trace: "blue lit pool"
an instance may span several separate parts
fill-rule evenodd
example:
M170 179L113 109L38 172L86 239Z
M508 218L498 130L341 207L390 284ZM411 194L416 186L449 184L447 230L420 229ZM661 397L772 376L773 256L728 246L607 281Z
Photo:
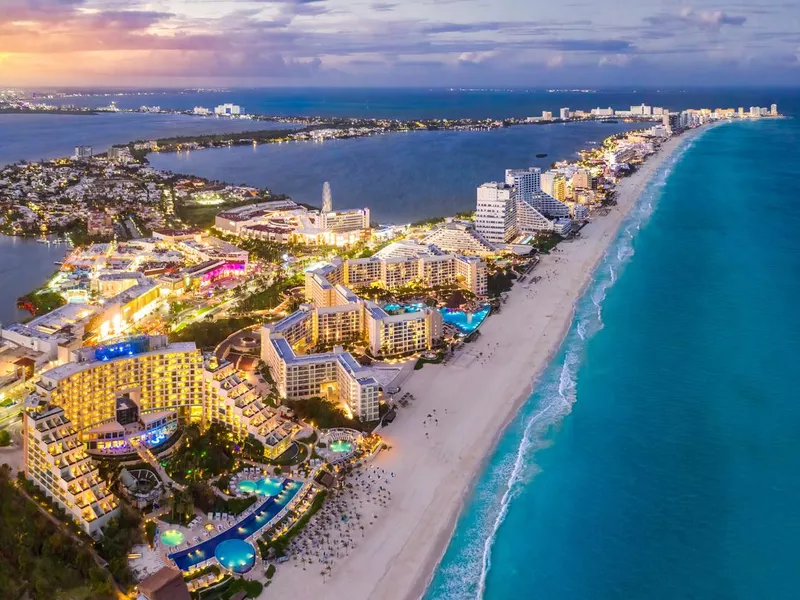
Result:
M459 310L453 310L445 308L440 309L444 322L455 326L462 334L467 335L471 334L479 327L489 314L491 308L488 304L479 310L473 313L469 313Z
M255 548L249 543L239 539L229 539L221 543L217 546L214 554L221 566L235 573L243 574L249 571L255 565Z
M169 547L177 546L185 541L185 535L181 531L172 529L174 530L167 530L162 533L160 537L162 543Z
M417 312L427 306L424 303L420 302L418 303L404 304L392 303L388 304L383 307L386 312L393 313L402 311L405 312Z
M252 494L256 493L262 496L274 496L280 493L283 488L283 480L275 478L262 478L257 481L249 480L242 480L238 482L237 489L241 492L247 494Z
M224 542L230 540L238 540L243 541L261 529L290 503L300 490L302 486L302 482L286 479L281 482L282 489L278 495L266 498L257 508L254 512L245 517L235 526L222 532L216 536L187 549L182 550L169 555L177 567L183 571L189 571L197 565L215 556L216 550Z
M478 311L470 314L460 310L453 310L445 308L440 309L444 322L453 325L465 336L474 332L482 323L488 315L490 311L490 305L486 304ZM425 303L415 303L409 304L389 303L382 308L389 313L410 312L416 312L426 307Z
M330 443L330 451L337 453L342 453L342 454L351 452L353 448L353 443L349 441L341 440L336 440Z

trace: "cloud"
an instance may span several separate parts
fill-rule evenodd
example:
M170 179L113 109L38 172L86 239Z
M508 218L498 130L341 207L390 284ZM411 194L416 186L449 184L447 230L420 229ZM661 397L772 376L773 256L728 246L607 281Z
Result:
M607 56L602 56L598 62L598 67L623 67L628 65L631 60L630 56L623 54L617 54L613 55Z
M379 12L387 12L391 11L398 6L396 3L384 2L373 2L371 5L372 10Z
M658 15L647 17L644 20L651 25L658 28L666 27L671 29L690 28L712 31L718 31L725 25L738 27L746 23L747 17L740 15L732 15L720 10L697 10L691 7L684 7L677 13L663 13Z

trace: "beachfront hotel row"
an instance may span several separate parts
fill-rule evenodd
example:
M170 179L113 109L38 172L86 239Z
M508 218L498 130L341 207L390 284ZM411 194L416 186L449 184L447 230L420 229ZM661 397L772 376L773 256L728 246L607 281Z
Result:
M232 364L213 355L203 356L193 343L168 343L166 336L139 336L120 338L104 345L71 350L65 363L43 372L26 404L24 435L24 468L26 476L90 534L96 534L116 512L117 501L99 477L92 456L127 453L161 445L177 432L179 423L224 424L237 438L253 437L262 443L267 460L281 455L290 444L297 427L280 410L269 406ZM366 340L374 356L389 356L432 349L443 337L442 313L429 307L392 316L376 304L360 298L340 281L360 281L364 271L379 274L396 287L422 278L426 285L454 283L485 293L486 266L480 258L441 255L348 262L337 260L306 273L306 292L309 303L277 323L264 326L261 332L261 356L272 372L279 397L288 401L319 396L340 402L348 413L366 421L377 421L381 387L371 370L342 349L341 344ZM333 346L332 351L307 354L302 352L316 346Z

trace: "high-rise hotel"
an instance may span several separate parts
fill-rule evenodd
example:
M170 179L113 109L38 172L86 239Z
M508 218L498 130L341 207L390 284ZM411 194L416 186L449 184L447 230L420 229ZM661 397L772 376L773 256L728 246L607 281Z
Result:
M26 400L25 431L25 475L60 505L90 534L96 534L116 507L116 501L97 477L92 456L133 454L139 446L154 447L166 442L176 431L180 423L196 422L204 427L213 422L224 423L238 438L251 437L263 443L265 458L276 458L288 448L296 427L265 402L229 362L219 361L214 357L204 360L194 343L168 343L166 336L132 336L103 346L82 348L71 353L70 362L43 373L33 393Z

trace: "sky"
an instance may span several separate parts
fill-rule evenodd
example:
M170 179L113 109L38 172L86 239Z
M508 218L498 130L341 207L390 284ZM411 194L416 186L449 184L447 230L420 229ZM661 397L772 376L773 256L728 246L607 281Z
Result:
M585 87L632 85L800 85L800 0L753 0L738 3L697 0L690 4L661 0L281 0L0 0L0 86L148 86L155 87L220 86L340 86Z

